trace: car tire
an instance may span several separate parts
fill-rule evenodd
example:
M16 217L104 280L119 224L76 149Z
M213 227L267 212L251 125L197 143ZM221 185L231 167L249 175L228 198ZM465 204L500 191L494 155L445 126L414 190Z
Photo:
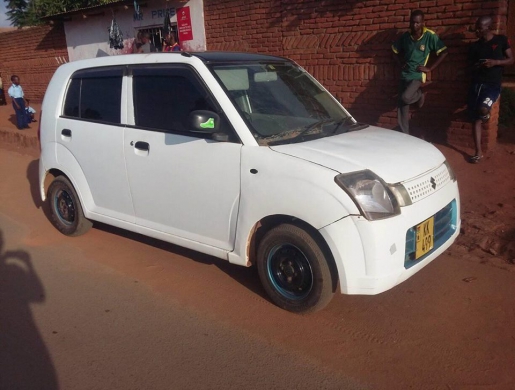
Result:
M92 226L92 222L85 218L78 196L73 186L67 178L63 176L58 176L51 183L48 190L48 198L51 214L51 221L58 230L65 235L70 236L78 236L87 232Z
M262 283L265 290L275 304L288 311L299 313L306 313L318 311L325 307L333 297L335 290L335 285L332 272L323 250L311 234L302 228L291 224L281 224L267 232L259 243L257 257L258 272Z

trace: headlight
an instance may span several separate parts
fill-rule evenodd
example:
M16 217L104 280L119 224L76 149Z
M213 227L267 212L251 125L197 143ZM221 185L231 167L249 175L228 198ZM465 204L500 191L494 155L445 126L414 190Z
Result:
M412 201L410 196L408 192L405 187L400 183L396 183L398 184L388 185L388 186L391 191L396 198L398 203L400 207L408 206L412 204Z
M369 220L376 220L386 218L400 214L400 208L396 198L388 187L385 182L370 170L365 170L348 174L341 174L335 177L335 181L343 190L347 192L361 212L363 216Z

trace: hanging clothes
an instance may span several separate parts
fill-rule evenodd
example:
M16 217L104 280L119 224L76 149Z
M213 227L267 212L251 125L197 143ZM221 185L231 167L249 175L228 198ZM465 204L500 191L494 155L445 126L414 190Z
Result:
M122 49L124 48L123 39L123 35L114 17L112 20L111 26L112 27L108 28L109 34L109 40L108 40L110 48L118 49Z
M134 20L140 20L140 7L136 0L134 0Z
M164 18L163 31L163 37L164 35L165 39L172 30L172 26L171 26L169 9L166 9L166 13Z

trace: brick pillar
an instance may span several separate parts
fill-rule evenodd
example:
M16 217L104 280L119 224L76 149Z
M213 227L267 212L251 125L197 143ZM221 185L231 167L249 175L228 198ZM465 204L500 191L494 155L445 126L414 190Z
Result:
M500 103L500 98L497 103L493 105L490 113L491 119L487 123L482 125L482 133L481 138L482 148L485 153L490 150L496 145L498 132L499 111Z

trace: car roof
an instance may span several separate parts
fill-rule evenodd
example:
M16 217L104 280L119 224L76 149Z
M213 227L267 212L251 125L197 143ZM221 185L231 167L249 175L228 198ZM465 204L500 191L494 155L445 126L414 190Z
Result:
M102 67L155 64L192 63L199 61L205 64L236 64L258 62L271 62L282 63L291 62L289 59L282 57L251 53L227 52L207 52L181 52L134 54L106 56L79 60L70 62L60 66L57 73L63 76L59 77L67 77L74 72L85 69L92 69Z
M230 62L259 62L266 61L268 62L273 61L275 62L278 61L280 62L291 61L286 58L277 56L267 55L255 53L237 52L204 51L206 52L196 52L188 53L196 57L207 63L214 63L221 62L225 63Z

